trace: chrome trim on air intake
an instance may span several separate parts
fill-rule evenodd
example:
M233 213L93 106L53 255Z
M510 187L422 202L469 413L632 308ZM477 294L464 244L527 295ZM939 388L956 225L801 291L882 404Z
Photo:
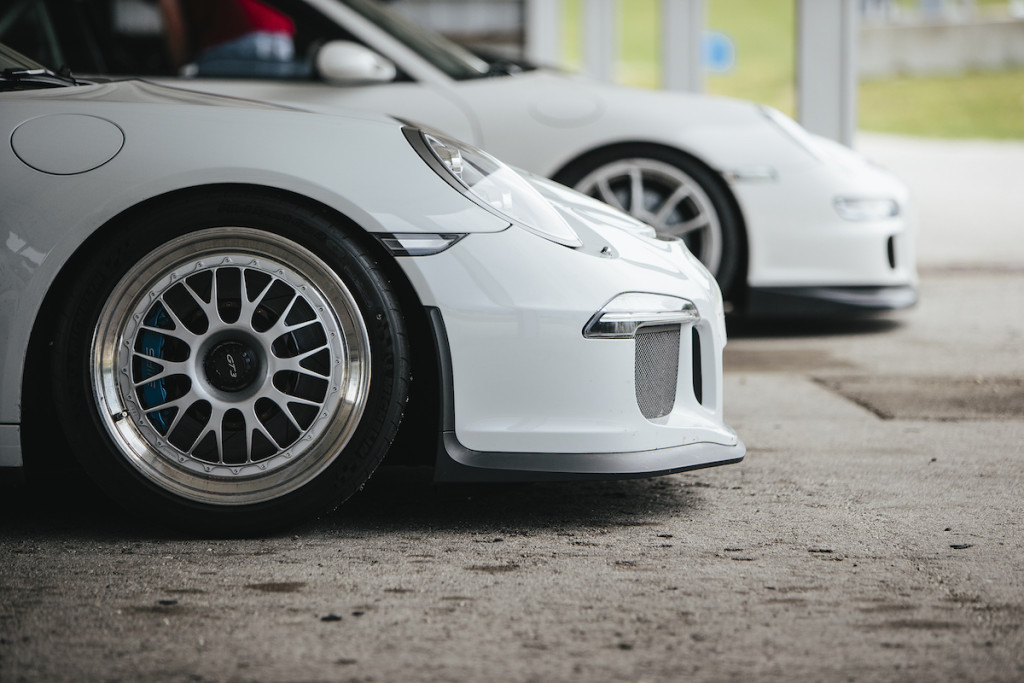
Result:
M594 339L626 339L635 338L637 330L645 326L680 325L691 324L699 321L701 317L694 303L685 299L663 295L640 293L625 293L614 298L592 317L583 330L584 337Z

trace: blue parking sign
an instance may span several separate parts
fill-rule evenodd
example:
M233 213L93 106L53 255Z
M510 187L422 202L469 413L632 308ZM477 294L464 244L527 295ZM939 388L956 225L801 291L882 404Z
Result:
M732 71L735 65L735 44L731 37L722 32L708 30L703 32L701 46L701 59L705 70L715 73L727 73Z

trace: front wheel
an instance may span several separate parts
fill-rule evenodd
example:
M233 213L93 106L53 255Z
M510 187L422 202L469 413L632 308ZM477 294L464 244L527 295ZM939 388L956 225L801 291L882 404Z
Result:
M600 151L577 160L554 179L581 192L611 205L654 227L658 232L679 237L716 278L726 297L734 292L741 276L744 240L740 218L720 180L710 170L691 158L676 151L651 145L626 145Z
M180 207L136 217L114 234L111 244L91 262L69 300L62 323L53 387L58 413L74 433L78 457L97 482L124 505L177 526L213 533L253 533L278 528L332 509L364 483L383 456L399 423L409 375L403 325L393 293L364 248L325 215L265 198L245 197L243 202L206 196Z

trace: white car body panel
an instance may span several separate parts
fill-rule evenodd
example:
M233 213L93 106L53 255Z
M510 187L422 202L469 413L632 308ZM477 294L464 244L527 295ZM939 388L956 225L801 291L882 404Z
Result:
M847 285L894 286L917 282L914 247L915 213L905 186L885 171L865 162L851 151L843 149L851 163L845 168L824 164L780 174L775 182L735 183L734 190L738 201L759 230L749 231L750 250L749 283L762 286ZM838 216L832 202L835 196L866 196L889 196L900 203L901 215L890 218L861 222L845 221ZM895 238L897 256L895 269L882 258L889 237ZM804 197L799 203L787 198L795 195Z
M593 340L582 337L583 324L615 295L637 289L688 298L702 312L701 330L716 341L705 350L720 372L723 334L718 304L710 293L713 281L687 262L679 242L636 245L637 238L608 229L599 235L619 256L611 260L596 254L582 255L522 231L467 237L459 246L430 259L407 259L401 263L428 305L438 306L443 314L452 347L458 439L468 449L483 451L593 453L650 450L697 442L736 444L735 435L722 427L721 393L707 394L701 406L683 386L676 396L686 396L667 417L649 421L640 414L634 394L634 342L630 340ZM538 391L537 377L557 378ZM708 385L721 387L720 374ZM680 373L680 383L691 381L686 373Z
M493 232L507 229L508 223L462 199L412 154L404 137L395 134L395 121L382 116L354 114L349 119L364 121L363 125L345 128L328 116L307 115L255 103L233 102L185 91L166 90L140 81L82 87L70 95L63 89L7 93L0 111L0 129L8 134L39 111L41 101L49 116L89 111L89 116L116 122L127 140L123 149L109 162L88 173L61 176L42 173L21 162L9 144L1 154L7 157L0 166L0 186L5 190L5 210L0 213L0 234L8 235L5 259L12 262L0 292L19 292L16 309L0 304L0 327L9 331L0 344L4 380L19 379L34 313L65 262L92 232L120 213L146 199L192 186L223 183L248 183L291 191L335 207L370 232ZM352 150L353 157L371 153L387 159L409 157L414 163L396 165L387 180L368 176L358 163L338 163L338 153ZM0 397L0 422L17 422L20 381L6 381ZM274 126L277 117L285 127L301 115L303 130L272 137L260 133L264 126ZM260 111L251 139L235 134L249 110ZM322 153L297 155L292 151L297 137ZM187 113L198 105L205 108L202 128L195 127ZM155 131L175 141L175 154L169 154L153 136ZM408 201L396 204L393 192L399 186ZM159 154L160 165L151 162Z
M575 209L575 194L553 189L555 209L573 218L585 245L577 250L558 245L493 214L457 191L420 158L393 119L373 114L320 115L163 87L145 82L126 82L0 94L0 130L9 139L28 121L30 136L0 149L0 191L5 196L0 231L9 237L0 258L0 350L4 381L0 393L0 467L21 465L18 443L24 364L37 314L65 265L86 240L111 219L155 196L202 185L240 183L290 191L339 211L369 233L452 233L468 235L449 249L431 256L396 257L423 306L440 311L450 352L454 430L444 438L449 447L496 468L612 476L623 473L648 474L739 461L745 447L722 419L721 354L725 341L722 301L713 278L678 241L667 242L636 234L604 207L588 212ZM635 341L628 339L584 339L583 327L612 297L634 290L689 299L698 309L704 394L699 404L690 385L689 327L682 336L677 402L667 416L646 420L638 407L635 385ZM98 145L91 141L55 156L46 139L36 134L41 117L123 134L124 144L113 152L116 135ZM74 147L78 140L60 133L62 144Z
M341 109L385 113L408 119L415 123L426 124L459 138L478 145L481 137L477 120L443 88L413 83L378 84L359 87L336 86L320 83L225 79L153 79L161 84L213 94L225 94L236 97L274 102L317 112L329 114Z
M615 87L543 69L502 77L455 81L355 11L333 0L304 0L398 66L416 82L347 86L312 82L206 79L173 79L174 84L202 91L293 104L323 112L340 107L378 111L421 123L482 146L510 164L549 177L586 152L617 143L653 143L689 154L724 176L741 212L747 239L748 259L745 281L749 287L809 287L832 286L915 287L917 282L913 243L915 213L904 185L890 173L866 163L850 150L838 155L830 151L832 143L807 135L802 145L791 138L753 103L726 98ZM900 215L892 219L854 223L842 219L830 205L840 195L890 197L899 201ZM892 235L898 243L899 259L895 267L886 267L887 240ZM770 179L743 180L750 171L770 171Z

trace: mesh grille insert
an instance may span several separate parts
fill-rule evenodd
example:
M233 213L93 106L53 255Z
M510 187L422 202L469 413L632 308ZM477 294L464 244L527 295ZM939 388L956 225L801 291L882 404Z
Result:
M648 419L662 417L668 414L674 406L678 379L680 340L680 326L666 326L642 328L636 332L635 371L635 385L637 402L643 416Z

